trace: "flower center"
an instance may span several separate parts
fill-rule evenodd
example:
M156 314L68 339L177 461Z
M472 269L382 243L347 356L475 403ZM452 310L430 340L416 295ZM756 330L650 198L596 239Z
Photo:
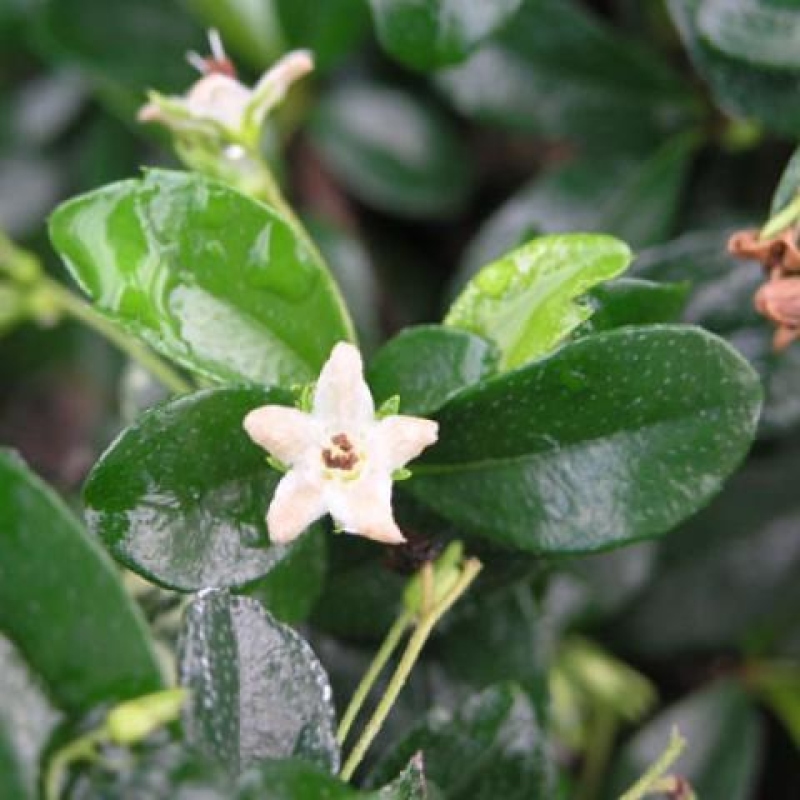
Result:
M345 433L339 433L331 437L330 442L330 446L323 449L321 455L324 466L329 469L345 471L352 471L360 461L359 455L356 453L354 445Z

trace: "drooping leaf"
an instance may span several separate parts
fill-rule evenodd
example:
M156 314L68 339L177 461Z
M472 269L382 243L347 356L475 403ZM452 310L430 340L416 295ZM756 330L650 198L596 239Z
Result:
M759 769L762 749L760 723L752 703L742 689L730 682L722 682L691 695L660 714L635 735L622 749L612 770L608 786L603 795L606 800L613 800L632 785L666 748L673 728L677 728L688 743L673 772L688 779L697 795L705 800L746 800L750 798Z
M330 686L325 672L308 644L290 628L278 622L254 600L209 590L197 596L188 609L180 657L181 682L192 694L184 716L184 727L188 741L234 773L266 759L298 757L334 772L338 769L339 752L334 733L335 719Z
M761 399L757 377L747 363L721 340L697 328L664 325L641 328L631 327L587 337L564 347L548 358L463 391L438 412L439 441L415 463L413 477L399 487L466 532L533 553L588 552L662 534L707 503L744 456L753 438Z
M10 452L0 450L0 630L16 644L22 656L46 684L51 698L67 712L85 713L99 703L124 700L162 688L162 678L155 652L140 613L127 596L110 560L77 522L63 503Z
M552 796L552 774L548 742L527 696L514 685L499 685L473 696L452 715L435 709L391 749L369 776L369 785L380 785L399 773L413 755L422 752L426 778L446 797L464 796L474 800L527 800L531 798Z
M242 426L243 417L253 408L269 404L290 404L288 394L280 390L238 389L215 389L189 395L147 412L121 434L96 464L87 481L84 492L87 521L91 530L100 537L118 560L147 579L181 591L243 585L269 572L304 544L270 545L264 518L280 475L267 466L266 454L249 439Z
M184 367L215 381L288 386L315 378L337 340L352 339L351 324L330 275L290 226L271 209L216 181L194 174L153 170L140 179L113 184L70 201L58 208L50 220L50 238L79 284L105 314Z
M458 135L447 117L435 106L403 90L362 82L343 85L332 90L321 100L312 122L313 139L330 168L349 190L366 203L382 210L408 217L445 216L458 210L467 199L472 186L471 162Z
M460 62L482 41L509 22L520 7L522 0L485 0L479 3L463 0L452 2L439 0L369 0L379 40L388 53L406 65L418 69L430 69Z
M381 348L370 363L367 375L376 403L381 403L396 395L400 397L402 414L425 415L434 412L461 390L487 377L493 372L497 362L497 353L488 341L468 332L441 326L426 325L405 329Z
M549 352L592 314L591 304L577 300L594 286L617 276L626 269L631 259L631 252L625 244L609 236L598 234L566 234L540 237L485 267L472 279L456 300L445 318L445 324L483 336L497 345L501 353L500 367L505 370L520 366Z

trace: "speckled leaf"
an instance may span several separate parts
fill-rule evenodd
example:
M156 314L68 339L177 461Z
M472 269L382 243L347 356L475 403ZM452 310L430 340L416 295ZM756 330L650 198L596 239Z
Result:
M577 299L597 284L615 277L625 270L632 258L628 246L613 237L597 234L567 234L540 237L485 267L472 279L456 300L445 318L446 325L472 332L492 341L501 350L501 369L518 367L549 352L592 314L592 306Z
M162 688L162 675L141 614L127 596L112 564L95 541L82 529L60 499L32 474L14 454L0 449L0 630L16 644L27 663L45 681L51 698L68 712L85 713L99 703L130 698Z
M181 365L215 381L287 385L313 380L336 342L352 338L351 325L332 278L286 222L271 209L218 182L192 173L149 171L143 179L113 184L60 205L50 220L50 238L77 281L104 313Z
M0 636L0 774L2 781L0 796L9 800L36 800L40 759L53 729L60 720L60 715L49 703L42 687L9 641Z
M407 767L389 784L377 791L374 795L374 800L428 800L429 796L426 777L424 771L424 759L421 752L413 756Z
M369 784L379 785L398 773L414 754L421 752L424 760L426 778L448 797L464 796L474 800L527 800L554 796L548 743L527 696L517 687L501 685L490 688L470 698L452 715L436 709L417 724L399 743L395 744L369 776Z
M546 359L464 391L438 411L440 441L415 463L413 478L400 486L426 505L468 532L530 552L576 552L596 550L662 534L707 503L742 459L753 439L761 398L757 377L747 363L720 339L697 328L665 325L621 329L580 339Z
M266 465L266 453L252 442L242 428L242 420L248 411L265 404L290 405L288 393L278 390L240 389L215 389L189 395L149 411L120 435L96 464L84 489L87 521L91 530L99 536L119 561L150 580L181 591L242 585L267 573L301 545L270 545L264 518L280 475Z
M698 797L704 800L747 800L752 797L761 762L762 742L760 721L750 700L741 688L732 683L722 682L693 694L660 714L635 735L622 749L612 769L604 800L613 800L633 784L666 748L672 729L676 726L689 745L675 767L675 772L689 780Z
M488 341L468 332L441 326L427 325L405 329L379 350L369 365L367 377L377 404L397 395L401 398L401 412L414 415L425 415L433 412L464 388L478 382L492 374L497 365L497 352Z
M335 720L331 689L325 672L308 644L290 628L278 622L254 600L217 591L200 593L188 608L180 658L181 683L192 692L184 717L184 727L188 741L234 773L261 760L296 756L334 772L338 769L339 753L334 731Z
M447 117L436 106L402 90L361 82L340 86L329 92L319 104L312 122L312 138L332 172L362 201L381 210L412 218L447 215L456 211L465 203L472 186L471 161L460 138Z
M412 68L430 69L460 62L481 42L507 23L519 9L522 0L454 0L369 0L378 37L384 48L399 61Z

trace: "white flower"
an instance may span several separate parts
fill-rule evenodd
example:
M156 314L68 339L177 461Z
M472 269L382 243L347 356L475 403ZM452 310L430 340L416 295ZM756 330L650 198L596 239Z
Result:
M282 406L266 406L253 410L245 417L244 428L253 440L290 468L278 485L267 514L267 523L271 540L282 543L293 540L312 523L326 513L330 513L340 529L386 543L401 543L405 540L393 517L391 505L392 474L436 441L438 426L436 422L411 416L391 415L377 420L372 397L364 378L360 352L352 345L340 342L334 348L319 377L310 413Z
M188 59L202 74L184 96L165 97L156 92L149 93L149 102L140 109L138 119L145 122L154 121L160 122L178 131L189 132L219 125L228 136L238 140L246 139L253 141L268 113L283 100L290 86L313 69L313 59L310 52L301 49L286 54L267 71L251 90L237 79L235 69L225 53L216 31L210 31L209 38L212 54L208 59L191 52Z

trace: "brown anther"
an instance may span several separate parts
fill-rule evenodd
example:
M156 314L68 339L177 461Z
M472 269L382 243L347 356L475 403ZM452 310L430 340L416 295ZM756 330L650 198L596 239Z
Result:
M734 257L759 261L768 273L778 272L782 274L795 274L800 273L800 248L797 241L798 231L794 226L787 229L778 235L767 239L760 239L758 230L745 230L737 232L731 236L728 242L728 250Z
M800 278L774 277L759 288L754 299L754 304L757 311L771 321L776 324L777 328L773 342L774 350L781 350L785 348L800 336Z
M331 438L332 443L345 452L349 452L355 448L345 433L340 433Z
M358 462L359 458L356 452L353 444L345 433L340 433L331 437L331 443L334 447L322 449L322 459L324 466L330 469L347 470L352 470Z
M237 71L235 66L231 60L227 58L217 58L209 56L202 59L204 75L219 74L233 78L237 78Z

